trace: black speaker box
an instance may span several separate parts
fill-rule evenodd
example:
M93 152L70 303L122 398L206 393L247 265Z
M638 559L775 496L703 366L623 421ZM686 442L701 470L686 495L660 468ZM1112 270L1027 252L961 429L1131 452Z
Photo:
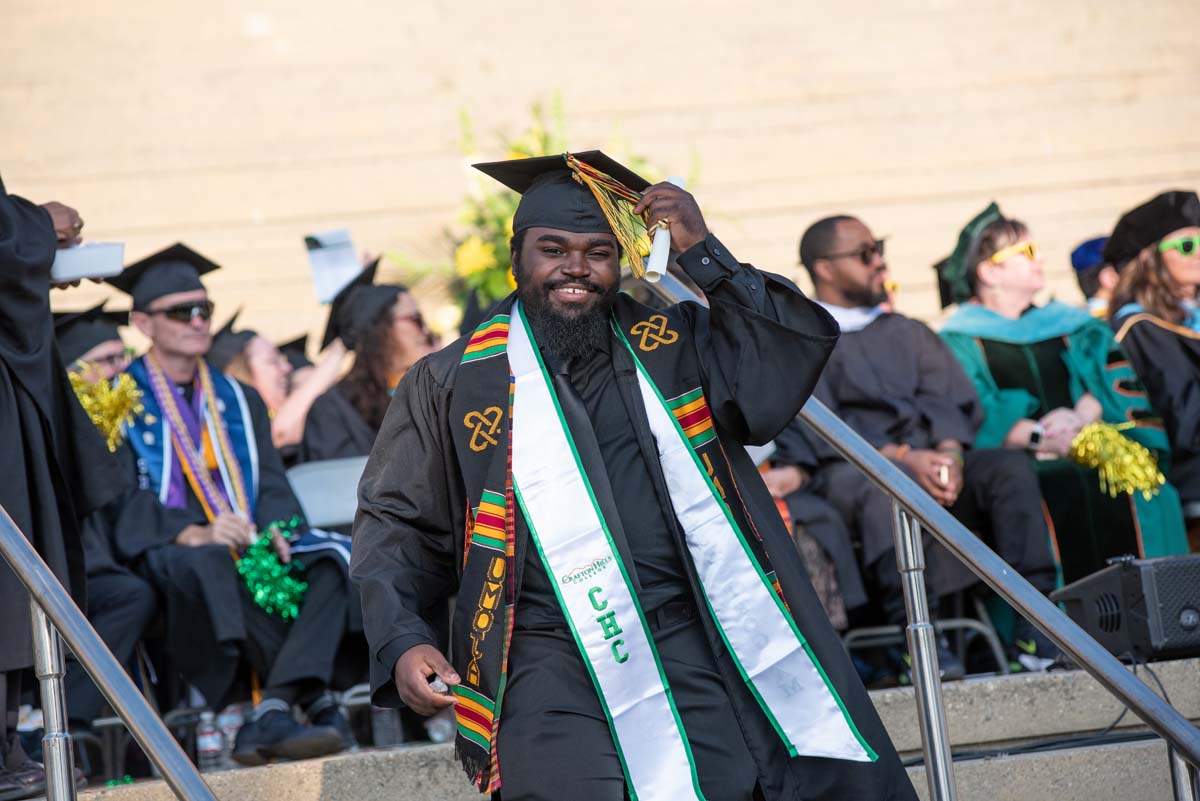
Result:
M1180 658L1200 655L1200 553L1151 559L1124 558L1051 594L1051 599L1063 604L1068 615L1090 635L1114 655L1121 656L1131 653L1142 659Z

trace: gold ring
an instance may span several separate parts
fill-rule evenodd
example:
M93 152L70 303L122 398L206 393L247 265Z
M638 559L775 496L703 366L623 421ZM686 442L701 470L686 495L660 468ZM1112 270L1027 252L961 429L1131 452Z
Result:
M656 227L665 229L669 228L672 221L668 218L663 217L657 222Z

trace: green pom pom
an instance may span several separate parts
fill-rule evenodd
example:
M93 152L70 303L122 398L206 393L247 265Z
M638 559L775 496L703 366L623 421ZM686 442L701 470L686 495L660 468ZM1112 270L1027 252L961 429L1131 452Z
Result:
M269 614L276 614L285 619L295 619L297 615L308 585L293 574L295 565L281 563L271 544L272 536L277 531L286 538L299 525L299 521L294 520L287 524L281 521L268 526L255 543L248 548L238 562L238 570L257 605Z

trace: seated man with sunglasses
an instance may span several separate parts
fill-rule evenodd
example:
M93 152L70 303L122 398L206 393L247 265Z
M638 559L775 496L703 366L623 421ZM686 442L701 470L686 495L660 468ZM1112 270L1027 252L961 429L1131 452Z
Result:
M124 515L113 528L113 543L119 558L134 565L165 598L167 650L177 668L215 710L230 701L241 660L248 662L262 686L253 721L240 729L233 758L248 766L272 760L309 758L340 751L349 738L346 723L328 690L350 613L344 544L309 550L311 538L272 441L270 419L262 398L251 388L226 377L207 362L213 306L199 277L218 266L180 243L132 265L109 282L132 297L131 323L151 340L150 350L126 368L142 393L142 408L127 426L121 456L138 481L141 497L152 496L158 508ZM271 532L270 542L281 562L301 561L306 591L296 607L266 603L253 595L239 573L239 562L262 532ZM305 709L310 725L302 726L291 717L292 703Z
M800 258L812 277L818 302L839 322L842 334L814 394L883 454L898 463L925 490L971 529L981 533L1008 563L1045 593L1054 588L1055 574L1036 476L1029 459L1019 451L971 448L984 416L976 391L947 346L923 323L891 311L886 290L888 267L883 254L884 244L857 218L837 215L814 223L801 238ZM862 566L887 623L903 624L906 620L901 580L894 554L891 499L859 470L843 460L820 438L810 437L815 446L812 489L836 507L859 542ZM938 597L976 583L974 578L943 555L929 560L926 577L932 610ZM1027 622L1018 621L1013 658L1029 669L1044 669L1054 659L1054 647ZM958 678L964 673L964 665L944 647L938 652L944 678Z

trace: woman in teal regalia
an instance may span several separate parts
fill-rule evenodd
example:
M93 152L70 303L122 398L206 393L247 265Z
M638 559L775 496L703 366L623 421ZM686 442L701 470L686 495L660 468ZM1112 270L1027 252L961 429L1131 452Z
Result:
M1101 422L1120 426L1122 435L1146 447L1157 458L1159 469L1166 473L1170 450L1160 422L1107 325L1080 309L1056 302L1034 307L1033 296L1044 287L1042 263L1025 224L1005 217L994 202L965 227L952 256L938 267L944 305L961 304L940 332L971 378L981 398L986 416L975 443L976 447L1005 447L1027 450L1035 462L1050 523L1050 531L1063 580L1068 583L1104 567L1106 559L1125 554L1150 557L1187 552L1178 494L1173 486L1164 482L1152 496L1139 491L1110 494L1102 489L1099 471L1070 460L1072 445L1086 425ZM1147 459L1143 472L1154 478L1155 471ZM1143 475L1143 486L1159 483Z

